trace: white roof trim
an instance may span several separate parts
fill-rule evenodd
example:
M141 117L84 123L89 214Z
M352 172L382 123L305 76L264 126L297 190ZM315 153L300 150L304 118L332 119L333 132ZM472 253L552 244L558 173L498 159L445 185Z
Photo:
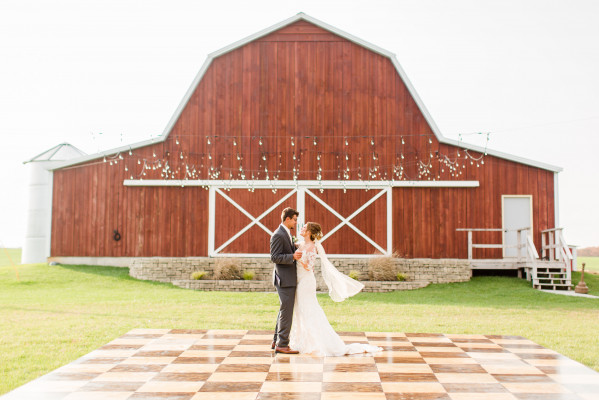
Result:
M469 144L444 137L437 126L393 53L361 39L303 13L301 13L229 45L215 52L210 53L183 98L161 135L156 138L109 150L72 160L58 165L53 169L58 169L129 150L163 142L167 138L211 63L213 59L223 55L295 22L305 20L326 30L383 56L388 57L391 61L439 142L465 149L488 154L500 158L555 172L562 172L562 168L541 162Z

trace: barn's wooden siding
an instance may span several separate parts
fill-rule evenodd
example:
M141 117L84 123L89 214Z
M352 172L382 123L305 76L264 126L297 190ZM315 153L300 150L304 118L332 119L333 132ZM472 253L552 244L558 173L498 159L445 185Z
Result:
M378 166L378 178L390 178L391 166L401 164L400 155L405 154L403 164L407 179L419 179L417 166L420 161L427 162L432 154L433 176L446 180L479 180L481 187L474 189L393 189L393 229L394 247L403 257L466 258L466 234L455 232L456 227L501 228L501 194L533 194L534 243L540 244L540 230L554 227L553 172L489 156L479 168L468 163L461 176L451 177L446 167L442 174L437 154L456 158L457 148L439 143L389 59L304 21L300 21L213 60L165 142L137 149L113 167L100 160L54 172L52 256L206 256L208 243L208 191L199 187L141 188L123 187L123 180L140 174L140 161L168 160L171 171L179 172L175 179L184 178L185 164L194 165L201 179L208 178L211 165L222 172L218 179L239 178L240 163L249 180L253 170L256 179L264 179L267 166L270 178L292 179L294 151L301 171L297 179L315 179L318 166L317 153L321 152L322 180L337 180L339 168L350 167L350 180L368 179L368 170ZM355 223L379 243L386 242L385 202L379 198ZM236 221L234 211L222 199L216 198L221 211L232 222L216 225L215 242L217 247L231 236L229 231L248 222L243 215ZM264 232L254 227L227 249L231 252L264 252ZM329 190L322 194L323 199L351 213L373 192L345 196L341 191ZM268 207L282 192L271 196L242 190L230 195L250 208L257 205ZM326 232L339 221L306 198L306 218L321 222ZM346 227L326 245L329 253L344 253L355 234ZM274 228L278 222L280 209L265 219ZM159 169L148 171L144 179L161 179ZM480 234L480 238L499 244L500 236ZM479 251L477 257L499 257L496 251ZM118 243L112 239L112 230L118 228L123 238ZM365 243L356 245L363 253L372 251L371 246Z

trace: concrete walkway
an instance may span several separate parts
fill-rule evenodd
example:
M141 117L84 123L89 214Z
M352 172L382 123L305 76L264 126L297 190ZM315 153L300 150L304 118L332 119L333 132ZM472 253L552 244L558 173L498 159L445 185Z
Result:
M583 294L577 293L573 290L568 291L564 290L541 290L541 291L549 293L564 295L579 297L582 297L599 299L599 296L596 296L587 294Z

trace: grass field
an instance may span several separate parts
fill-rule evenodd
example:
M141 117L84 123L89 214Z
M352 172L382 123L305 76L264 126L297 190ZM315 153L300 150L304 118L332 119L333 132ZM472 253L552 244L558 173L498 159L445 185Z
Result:
M582 263L585 263L585 271L589 271L599 273L599 257L577 257L577 263L579 272L580 271L582 267Z
M9 266L14 263L16 265L20 264L21 260L21 248L8 248L8 249L0 247L0 266Z
M135 328L272 329L278 308L278 299L275 293L238 293L190 291L166 284L135 280L129 276L126 268L78 266L51 266L35 264L19 266L19 281L14 269L8 265L0 268L0 395L10 390L72 361ZM387 293L362 293L343 303L334 303L325 295L319 295L319 300L335 329L347 331L386 331L521 335L583 363L599 371L599 343L596 339L599 328L599 300L547 294L531 289L528 282L514 278L500 277L477 277L466 283L434 285L419 290ZM589 274L587 284L593 294L599 294L599 276ZM574 273L574 282L578 282L579 274Z

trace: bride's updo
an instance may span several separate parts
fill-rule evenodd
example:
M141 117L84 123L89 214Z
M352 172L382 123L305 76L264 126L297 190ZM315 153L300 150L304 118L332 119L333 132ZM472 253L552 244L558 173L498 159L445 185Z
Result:
M311 233L310 238L313 242L314 240L322 238L323 236L322 230L320 224L313 222L307 222L306 225L306 230Z

